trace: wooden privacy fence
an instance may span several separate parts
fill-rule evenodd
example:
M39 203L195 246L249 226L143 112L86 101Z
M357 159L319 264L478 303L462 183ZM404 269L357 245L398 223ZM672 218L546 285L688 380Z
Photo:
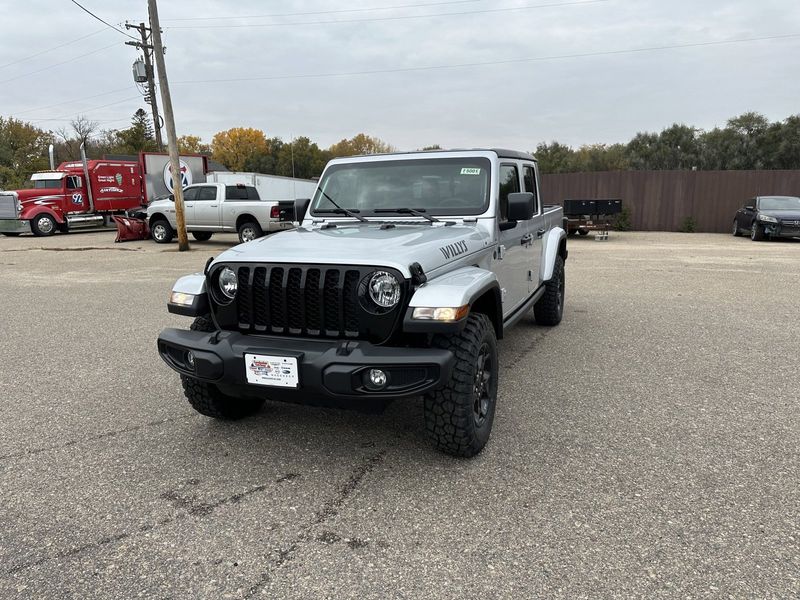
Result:
M562 204L565 199L621 198L630 212L633 230L678 231L689 216L693 218L698 232L729 232L735 212L749 199L757 195L800 195L800 170L760 170L756 171L628 171L572 173L543 175L541 181L543 202L553 204Z

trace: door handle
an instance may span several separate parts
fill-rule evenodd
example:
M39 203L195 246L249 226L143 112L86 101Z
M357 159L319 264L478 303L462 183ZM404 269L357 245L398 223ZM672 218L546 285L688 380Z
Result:
M546 232L546 229L539 229L537 232L537 239L542 237Z
M214 204L209 206L212 208L215 208L219 205Z
M531 243L533 238L531 234L526 234L521 237L520 242L521 245L527 245Z

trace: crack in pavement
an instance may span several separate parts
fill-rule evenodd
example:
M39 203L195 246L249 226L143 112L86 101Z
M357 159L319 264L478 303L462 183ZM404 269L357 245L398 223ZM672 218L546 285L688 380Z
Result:
M185 416L167 418L127 427L122 429L109 431L97 434L80 439L67 441L63 443L10 453L5 455L0 455L0 461L29 456L34 456L49 451L62 449L85 443L111 438L123 434L133 432L167 423L191 418L191 415L183 415Z
M261 484L210 503L197 503L195 499L182 497L173 491L162 494L161 498L171 501L174 508L187 508L186 512L180 512L152 523L144 523L132 531L107 536L98 540L45 556L35 560L12 567L4 572L3 576L9 576L54 560L72 557L105 547L111 544L129 539L135 536L182 520L189 517L204 517L209 515L219 508L228 504L237 504L246 498L269 489L272 484ZM294 472L277 478L273 483L278 484L295 480L300 476Z
M297 536L284 548L277 549L275 556L268 564L258 581L250 587L243 597L251 598L272 580L275 571L293 559L297 551L305 544L313 539L311 533L314 528L337 515L348 498L358 487L364 479L368 475L382 462L388 450L383 450L371 456L354 470L350 478L339 488L335 497L325 502L320 510L316 512L313 518L301 528Z

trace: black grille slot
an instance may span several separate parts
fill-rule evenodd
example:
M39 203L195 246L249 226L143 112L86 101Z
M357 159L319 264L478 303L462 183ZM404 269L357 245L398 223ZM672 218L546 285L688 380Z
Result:
M290 268L288 272L286 295L287 299L288 323L289 329L300 330L304 327L304 310L303 293L301 289L302 277L302 270L299 268Z
M249 328L251 323L252 311L252 303L250 279L250 268L243 267L238 270L237 276L238 280L238 289L237 293L238 301L238 317L241 328Z
M284 307L283 286L283 281L284 269L279 267L275 267L270 270L269 286L270 324L273 331L280 331L286 327L286 323Z
M313 268L308 270L306 275L305 294L306 328L311 332L318 334L321 328L322 318L321 309L322 305L321 300L320 277L320 270Z
M325 274L323 299L324 303L324 325L326 330L337 334L340 330L340 321L339 314L341 309L338 285L339 285L340 274L338 270L327 270Z
M359 310L358 287L360 276L359 272L354 270L348 270L345 275L343 290L344 317L345 321L345 333L357 335L359 331L359 323L358 314Z
M258 267L254 270L253 287L253 321L257 330L264 330L268 324L267 320L269 315L266 281L266 277L267 269L263 267Z

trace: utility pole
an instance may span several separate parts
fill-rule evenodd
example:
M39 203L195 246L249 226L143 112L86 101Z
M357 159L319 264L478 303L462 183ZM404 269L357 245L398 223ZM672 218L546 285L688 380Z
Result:
M142 22L138 26L126 23L125 25L126 29L136 29L142 38L142 42L124 42L127 44L142 49L144 58L147 81L148 92L145 99L150 105L154 125L154 129L158 151L163 151L163 144L161 132L161 126L157 100L155 92L155 84L154 71L152 61L153 46L148 42L148 33L151 29L147 27Z
M148 0L148 7L155 62L157 67L164 114L173 185L179 246L179 251L185 251L190 249L185 223L182 182L176 132L169 87L167 76L156 0Z

